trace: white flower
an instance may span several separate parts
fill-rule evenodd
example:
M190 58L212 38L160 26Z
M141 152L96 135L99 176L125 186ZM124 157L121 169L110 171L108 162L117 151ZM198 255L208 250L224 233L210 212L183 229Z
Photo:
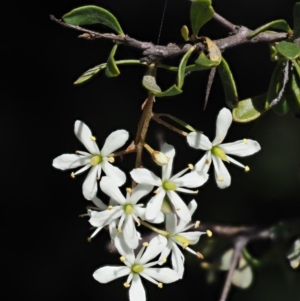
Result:
M64 154L58 157L53 160L53 166L59 169L63 170L76 168L80 166L85 166L76 172L72 172L71 175L73 178L78 174L90 168L91 168L83 184L82 188L84 197L89 200L92 200L96 195L98 187L97 186L97 178L100 179L102 168L107 175L114 180L119 187L124 184L126 180L126 174L118 168L110 164L110 162L114 162L114 158L109 156L113 152L124 145L129 136L128 132L125 130L118 130L111 133L107 138L101 151L99 149L95 141L96 139L92 134L89 128L81 121L75 121L74 131L76 136L84 145L89 152L79 151L75 152L78 154Z
M299 267L300 265L300 239L296 239L298 240L294 241L293 245L287 257L290 262L291 267L295 269Z
M136 186L132 191L127 191L126 199L120 191L116 184L108 177L102 177L100 184L101 190L118 204L115 206L109 206L108 209L100 212L94 211L92 213L89 222L96 227L102 227L111 223L117 219L117 225L118 231L123 233L126 243L130 248L134 249L138 246L138 242L140 237L135 227L134 221L136 221L139 226L140 223L138 218L145 219L145 208L141 208L142 204L136 204L142 197L146 195L153 189L153 185L141 184ZM159 223L163 221L165 216L161 213L154 219L150 221L154 223Z
M150 184L158 187L156 195L151 199L147 205L146 214L146 218L151 220L159 214L164 197L167 195L174 206L179 217L186 222L191 221L191 216L187 206L175 191L187 193L198 193L196 192L182 187L194 188L202 185L208 180L208 173L195 171L182 176L185 173L190 169L188 167L172 177L171 176L173 161L175 154L175 150L173 146L166 143L163 144L161 152L171 159L166 165L162 167L162 180L146 168L140 168L134 169L130 174L135 182L140 183Z
M171 257L173 269L177 272L180 278L182 278L184 270L184 256L181 251L178 247L177 244L190 252L200 258L203 258L200 253L188 248L188 245L192 245L196 244L199 240L201 235L207 233L205 232L196 231L190 232L183 232L193 227L197 227L198 222L195 224L186 225L188 224L181 219L177 225L177 218L175 214L171 213L166 214L166 229L168 232L168 240L167 244L160 257L160 259L167 258L172 250L172 255ZM191 215L193 214L197 207L197 203L193 200L189 203L188 207Z
M107 283L120 277L128 275L128 277L124 285L126 288L130 287L129 292L129 297L130 301L145 301L146 299L145 291L141 280L141 276L155 284L160 288L162 288L162 283L171 283L178 280L179 278L178 274L170 268L150 268L158 263L158 261L147 263L154 258L162 251L166 244L166 238L159 236L155 236L150 242L146 249L147 243L144 243L143 247L135 257L133 250L129 248L121 237L116 237L115 242L116 247L121 255L122 255L121 260L126 266L107 266L99 269L94 272L93 277L101 283Z
M207 172L210 166L212 159L215 169L215 176L218 187L223 188L230 186L231 181L231 177L223 162L224 161L233 163L245 169L245 171L250 171L249 167L245 166L227 155L234 155L242 157L254 154L260 150L261 148L258 142L250 139L245 139L231 143L219 144L223 141L232 122L232 114L227 108L223 108L220 112L217 118L216 129L216 136L212 143L204 134L194 132L188 133L187 140L188 144L192 147L198 149L206 150L206 154L201 159L195 166L195 170L201 170Z

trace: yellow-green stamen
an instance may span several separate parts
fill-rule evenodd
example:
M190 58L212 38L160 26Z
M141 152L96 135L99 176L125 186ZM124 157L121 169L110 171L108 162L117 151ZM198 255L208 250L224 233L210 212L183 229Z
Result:
M142 265L133 265L131 269L133 273L139 274L139 273L143 272L144 268Z
M229 161L225 153L222 149L217 146L213 146L215 147L212 147L211 151L214 155L218 157L222 160L228 162L229 162Z
M98 155L96 155L92 157L90 163L92 166L98 165L98 164L102 163L103 159L102 156Z
M179 242L183 244L183 245L187 247L190 243L190 241L184 237L177 235L172 236Z
M174 183L170 182L164 182L162 186L164 190L176 190L177 188L177 187Z
M131 204L128 204L124 205L124 211L128 214L132 214L133 212L133 206Z

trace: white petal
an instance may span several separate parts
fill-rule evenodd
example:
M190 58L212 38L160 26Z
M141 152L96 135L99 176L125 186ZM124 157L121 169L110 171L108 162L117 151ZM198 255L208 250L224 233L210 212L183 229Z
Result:
M96 195L98 189L97 178L97 166L93 166L89 172L84 182L82 187L82 191L84 196L87 200L92 200Z
M216 127L216 135L214 140L212 143L213 146L218 145L222 142L227 134L229 128L232 122L232 115L230 110L226 108L223 108L219 113L217 118Z
M149 193L153 189L153 185L142 184L138 184L132 191L132 193L130 197L130 203L135 204L143 197Z
M113 220L109 225L109 232L111 239L111 240L115 240L116 237L119 233L116 228L116 221L118 220Z
M173 268L178 274L180 279L182 279L184 271L184 256L181 251L175 243L173 243L172 247L172 254L171 259Z
M105 159L101 164L102 167L107 176L111 178L115 182L117 186L120 186L124 184L126 180L126 176L124 172L119 169L119 168L114 166L107 161Z
M211 160L211 151L207 151L205 155L195 164L194 169L198 171L201 171L208 172L209 169L212 161Z
M207 181L208 177L208 176L207 172L199 171L193 171L183 176L172 181L176 186L181 187L193 188L201 186Z
M129 297L130 301L146 301L146 297L144 288L141 281L140 276L136 274L134 274L133 277L129 291Z
M173 213L170 213L166 214L166 230L171 234L169 235L173 235L176 234L177 220L177 216Z
M243 289L247 288L251 285L253 278L253 273L250 267L248 266L240 270L236 269L233 274L232 281L233 284L238 287Z
M165 196L165 192L164 190L160 190L154 197L150 198L152 199L148 202L146 210L146 219L151 220L155 219L158 215L161 209L162 204L164 196Z
M189 210L191 215L193 215L195 211L197 208L197 203L194 199L188 204L188 208Z
M133 249L137 248L138 244L138 237L136 232L136 228L134 222L134 221L131 215L127 215L125 219L124 225L123 228L123 233L125 241L129 247L129 248Z
M107 205L105 205L96 195L92 200L92 201L98 208L102 210L106 210L107 209Z
M129 135L129 133L125 130L118 130L113 132L107 137L107 138L102 149L101 150L101 155L105 157L109 155L124 145L128 139Z
M234 250L232 249L230 249L224 253L221 258L221 263L219 267L219 269L225 271L229 270L231 263L233 255Z
M90 159L85 157L80 156L75 154L64 154L60 156L59 156L54 159L52 164L55 168L63 170L74 168L76 168L83 165L89 164Z
M188 194L195 194L196 193L195 190L188 189L186 188L182 188L180 187L176 189L176 192L182 192Z
M203 234L203 232L195 231L194 232L190 232L178 233L178 235L183 237L189 240L190 244L192 245L196 244L199 240L201 235Z
M86 124L81 121L77 120L75 123L74 128L75 135L76 135L78 139L82 142L88 151L92 154L100 154L99 148L95 142L96 141L92 141L91 138L93 136L90 130L87 126Z
M167 191L167 194L170 200L173 204L175 208L177 215L187 223L191 220L191 216L187 206L178 195L176 192L172 191Z
M164 283L171 283L175 281L179 280L179 275L173 270L169 268L147 268L142 272L144 273L158 281Z
M137 207L137 205L134 210L135 214L141 218L142 220L146 220L152 223L162 223L164 220L164 215L160 210L157 215L154 219L152 219L150 220L146 218L146 208Z
M99 269L95 271L93 275L94 279L100 282L101 283L107 283L120 277L127 275L131 272L129 267L125 266L114 267L112 266L106 266L104 267Z
M163 264L162 259L166 259L169 255L172 249L172 245L174 244L172 240L170 239L169 238L166 246L163 250L159 258L159 261L161 261L160 265Z
M96 211L91 211L91 217L89 221L92 226L98 227L102 227L109 224L114 220L122 215L123 211L122 207L121 206L117 206L109 210L105 210L100 212Z
M137 169L133 169L130 173L131 176L136 183L147 184L155 186L161 186L162 184L162 180L153 173L147 169L143 168L135 168Z
M227 187L230 186L231 182L231 177L228 171L223 162L219 157L213 156L212 157L212 158L215 170L215 177L218 187L222 189Z
M175 149L172 145L165 143L164 143L162 147L161 152L165 154L166 156L170 158L170 161L166 165L162 167L162 177L163 181L169 179L170 179L172 171L173 164L173 160L175 155Z
M219 146L226 154L239 156L242 157L251 155L257 152L261 149L260 144L256 141L249 139L243 139L245 140L241 140L231 143L227 143L219 145Z
M164 236L158 235L157 234L149 243L149 244L144 253L138 263L142 265L145 264L162 252L165 247L167 244L167 240Z
M117 249L120 254L126 258L126 262L127 261L131 264L133 264L135 260L135 256L133 250L134 249L129 248L124 239L124 237L122 233L116 236L114 240L116 249Z
M208 137L203 134L195 132L192 132L188 134L187 139L188 144L192 147L198 149L206 150L210 150L212 148L212 144L209 139Z
M111 198L116 201L120 204L125 204L126 202L126 200L122 193L121 194L120 190L114 180L113 180L109 177L102 177L101 181L100 182L100 186L101 190L105 193Z

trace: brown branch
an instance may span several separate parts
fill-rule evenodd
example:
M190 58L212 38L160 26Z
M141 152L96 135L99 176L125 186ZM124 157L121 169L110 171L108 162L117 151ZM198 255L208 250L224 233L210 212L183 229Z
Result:
M177 56L182 55L188 51L192 45L190 44L176 45L171 43L166 46L155 45L150 42L143 42L130 37L127 35L123 36L110 33L104 33L104 34L73 25L67 24L51 15L50 16L51 20L65 27L84 33L85 34L78 36L89 40L98 39L106 39L115 42L119 42L127 46L141 50L144 57L140 59L143 61L151 62ZM280 41L287 38L287 33L262 33L250 40L246 38L253 31L243 26L236 26L217 14L215 14L213 18L228 28L233 29L235 34L222 39L214 40L214 43L219 47L221 51L243 44L251 44L259 42L267 42L267 43ZM202 42L196 43L197 49L205 49L205 46Z
M232 33L236 33L239 27L240 26L235 25L226 19L215 12L213 16L213 19L220 23L225 27L229 29L231 32Z
M152 117L152 119L158 123L163 125L169 129L175 132L176 132L181 135L186 137L188 134L188 133L177 128L173 126L159 118L156 114L153 114Z

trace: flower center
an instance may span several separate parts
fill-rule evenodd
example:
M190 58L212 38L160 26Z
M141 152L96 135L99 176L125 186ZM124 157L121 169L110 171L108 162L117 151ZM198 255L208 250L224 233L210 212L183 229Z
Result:
M184 245L189 245L190 243L190 241L184 237L177 235L172 236L175 238L173 239L177 239L176 240Z
M218 157L222 160L224 161L229 162L229 161L224 151L220 148L216 146L214 146L211 150L211 151L214 155Z
M129 214L129 215L133 213L133 206L131 204L128 204L124 205L124 211L127 213L125 214Z
M90 161L90 164L93 166L97 165L101 163L102 163L103 159L102 156L98 155L96 155L92 157Z
M174 183L168 182L164 182L162 186L164 190L176 190L177 188L177 187Z
M142 265L133 265L131 268L132 272L136 274L138 274L142 272L143 272L144 268Z

